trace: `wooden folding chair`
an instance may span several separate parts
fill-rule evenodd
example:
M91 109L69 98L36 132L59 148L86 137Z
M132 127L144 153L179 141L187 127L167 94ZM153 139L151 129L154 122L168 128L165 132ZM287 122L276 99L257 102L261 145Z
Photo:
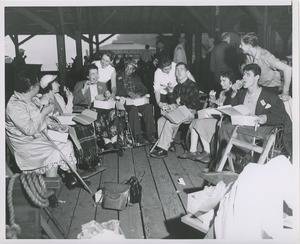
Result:
M217 168L215 172L201 172L199 175L210 183L216 185L219 181L223 180L225 184L227 184L237 179L238 175L235 171L234 167L232 154L231 151L234 145L240 148L249 150L261 154L257 162L259 164L264 164L268 157L269 152L274 144L276 135L273 129L268 135L245 127L240 126L236 126L234 130L230 140L227 145ZM238 139L238 134L243 134L252 137L253 139L251 143ZM230 171L223 171L224 168L227 161L228 161ZM263 141L262 145L258 145L254 142L257 140L261 140Z

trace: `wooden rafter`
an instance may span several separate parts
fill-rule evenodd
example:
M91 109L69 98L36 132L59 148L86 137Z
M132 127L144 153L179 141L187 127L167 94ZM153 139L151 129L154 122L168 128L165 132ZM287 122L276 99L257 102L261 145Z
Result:
M189 6L185 8L190 12L190 13L198 22L204 29L206 31L211 34L210 31L211 33L210 27L209 29L209 24L207 22L193 7Z
M107 40L114 36L116 34L112 34L110 35L99 42L99 45L103 43Z
M19 44L19 46L23 44L35 36L37 35L30 35L30 36L26 38L20 42L19 42L18 46Z
M119 8L118 8L114 10L113 10L111 14L109 15L107 19L104 20L101 24L102 25L98 25L94 30L94 33L98 33L103 26L118 12Z
M21 14L30 19L42 27L46 29L50 32L54 34L57 32L55 27L46 21L42 18L28 10L29 9L23 8L15 8L15 11Z
M253 19L255 19L258 24L262 24L263 22L263 16L261 12L256 8L258 7L252 6L244 6L240 7L243 11L250 15Z

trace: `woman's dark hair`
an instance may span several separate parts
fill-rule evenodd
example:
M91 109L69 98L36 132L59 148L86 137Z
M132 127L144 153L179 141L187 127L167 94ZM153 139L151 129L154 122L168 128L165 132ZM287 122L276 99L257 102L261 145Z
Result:
M224 77L228 78L231 82L233 84L236 82L237 78L236 74L234 72L230 71L222 71L220 75L220 77Z
M252 71L254 74L254 76L258 75L261 76L261 70L260 66L255 63L251 63L247 65L243 68L243 72L248 71Z
M165 55L162 55L160 59L159 58L158 66L161 70L162 69L166 67L171 65L172 64L172 60L170 59L171 58Z
M86 78L89 74L90 70L94 69L98 70L98 68L95 64L91 64L87 66L86 71Z
M49 83L48 84L45 88L40 88L40 93L43 94L47 94L48 93L53 89L52 84L58 79L55 79Z
M258 38L255 32L251 32L249 33L248 33L243 36L242 35L241 41L245 43L245 44L249 44L253 47L259 46L258 45Z
M39 85L39 81L37 75L31 71L25 70L16 74L15 83L15 91L21 93L25 93L29 92L31 88L37 85Z
M101 55L101 59L103 56L104 55L105 55L109 57L112 62L114 60L114 56L113 52L109 50L106 50L102 52Z

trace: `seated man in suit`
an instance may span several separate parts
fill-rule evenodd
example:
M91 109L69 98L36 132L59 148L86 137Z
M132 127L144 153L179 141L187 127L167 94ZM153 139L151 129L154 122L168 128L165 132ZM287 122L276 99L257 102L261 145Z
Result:
M167 105L168 109L171 108L171 110L179 106L184 105L191 111L193 115L192 118L188 118L191 120L194 119L194 115L199 107L200 103L199 94L199 90L196 83L188 78L188 73L187 65L181 62L176 65L175 76L176 74L177 84L174 88L175 89L168 94L171 104ZM167 157L168 153L167 150L170 150L170 146L174 152L173 136L179 127L181 123L175 124L171 122L164 117L161 117L158 121L158 133L159 137L158 141L157 148L148 155L155 158L160 158Z
M291 156L292 152L292 123L286 111L283 103L279 96L274 93L268 91L258 84L261 74L261 69L256 63L252 63L245 66L243 70L243 88L233 93L233 97L231 101L232 106L242 104L249 108L252 115L257 115L259 126L256 131L266 134L271 131L274 126L282 125L284 128L284 134L283 139L286 150ZM220 150L225 148L232 135L235 126L228 121L223 123L219 130ZM252 138L246 135L239 135L241 139L247 142L251 142ZM249 128L255 128L250 126Z
M156 139L156 131L154 119L153 114L153 109L151 104L146 104L139 106L129 105L131 106L125 105L126 112L128 112L129 122L133 132L133 136L134 136L138 144L144 144L146 141L143 135L138 115L138 113L141 113L144 121L146 129L147 139L150 143L155 143ZM125 64L125 70L118 73L117 76L117 91L116 95L127 98L131 98L133 99L145 96L148 92L146 88L141 81L141 78L134 73L135 69L137 68L137 64L132 60L128 60Z

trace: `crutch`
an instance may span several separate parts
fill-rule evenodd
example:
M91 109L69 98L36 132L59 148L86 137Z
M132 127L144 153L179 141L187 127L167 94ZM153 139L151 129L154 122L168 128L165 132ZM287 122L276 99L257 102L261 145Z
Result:
M45 136L54 147L54 148L58 150L62 158L68 166L72 173L75 174L76 177L85 188L85 190L86 188L91 195L93 195L94 194L78 173L73 169L68 161L68 160L58 147L48 135L44 129L41 133Z
M164 128L167 121L167 118L163 126L160 134L157 140L153 146L151 148L147 156L152 152L157 145L162 134Z

